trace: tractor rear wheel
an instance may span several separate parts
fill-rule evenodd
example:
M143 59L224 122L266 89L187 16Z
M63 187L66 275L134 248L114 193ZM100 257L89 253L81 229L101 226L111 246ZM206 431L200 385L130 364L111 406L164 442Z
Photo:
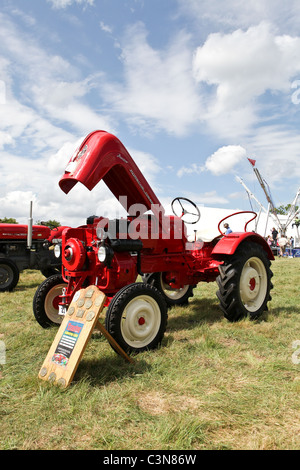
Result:
M219 288L217 292L217 296L220 302L220 306L226 318L230 321L234 322L248 316L252 319L256 319L260 317L267 308L267 303L271 299L270 292L273 286L271 280L273 274L270 268L270 262L264 249L259 245L255 243L247 241L240 245L234 255L226 258L223 265L219 266L219 275L216 281Z
M143 351L157 348L163 339L167 323L167 307L161 293L153 286L142 283L135 283L124 287L114 296L107 310L105 321L105 326L107 330L124 351L128 353L139 353Z
M193 296L193 285L186 285L181 288L177 289L170 287L167 281L166 277L167 273L161 272L148 274L143 276L143 281L148 284L152 285L158 289L162 294L168 306L171 307L177 305L185 305L188 303L188 299Z
M8 259L4 259L0 258L0 292L11 291L15 288L18 283L19 279L19 270L17 266L12 260Z
M44 280L37 289L33 301L33 312L36 319L39 324L44 328L48 328L54 325L58 325L62 322L63 316L58 314L59 309L58 305L59 301L59 297L62 293L62 289L67 287L67 285L60 274L56 274Z

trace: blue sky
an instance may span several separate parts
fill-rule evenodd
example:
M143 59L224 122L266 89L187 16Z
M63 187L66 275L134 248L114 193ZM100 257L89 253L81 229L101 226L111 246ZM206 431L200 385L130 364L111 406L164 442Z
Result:
M63 224L81 225L90 214L108 215L120 206L101 183L91 192L78 185L66 196L59 188L58 183L75 145L94 129L102 129L113 133L121 140L138 164L163 204L167 206L175 196L188 197L201 206L216 208L250 210L250 204L245 190L235 178L237 174L265 207L267 203L246 157L255 159L258 169L270 186L275 205L291 203L300 185L300 2L296 0L229 0L225 2L215 0L2 0L0 8L0 191L1 217L14 217L20 222L25 222L28 215L29 201L33 200L34 220L57 219Z

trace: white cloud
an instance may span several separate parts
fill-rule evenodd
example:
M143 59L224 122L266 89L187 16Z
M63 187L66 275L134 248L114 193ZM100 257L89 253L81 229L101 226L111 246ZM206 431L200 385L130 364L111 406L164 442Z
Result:
M181 177L186 174L198 174L202 173L205 169L204 167L195 163L194 163L187 167L183 166L178 170L177 175L179 177Z
M17 156L3 151L0 163L0 171L2 182L0 197L1 217L15 217L19 223L27 223L30 201L33 201L33 214L34 220L45 220L54 219L65 225L77 226L84 224L87 216L94 214L109 217L116 217L126 215L122 207L102 181L91 191L79 183L66 195L60 188L58 183L64 172L66 166L74 151L82 141L81 137L76 141L67 140L57 152L32 160L31 155L25 156ZM151 154L132 149L128 150L151 186L155 188L156 177L161 169L157 161Z
M1 150L7 145L14 145L14 140L10 134L5 132L0 131L0 150Z
M268 120L278 112L283 113L281 108L271 108L277 100L270 100L269 106L261 103L267 92L282 96L291 93L291 83L300 71L300 37L280 34L266 21L245 30L239 29L229 33L215 33L209 35L203 45L195 50L193 56L189 36L181 31L165 49L154 49L149 43L145 26L140 22L127 29L127 33L121 44L121 57L123 64L123 84L103 78L101 90L103 100L109 105L111 112L122 116L132 131L141 130L148 135L162 130L177 136L185 136L194 129L205 128L227 142L237 137L244 138L250 134L257 124L265 120L268 109ZM286 100L292 105L290 97ZM255 6L260 9L258 2Z
M124 70L124 84L116 83L105 83L103 87L103 99L107 100L116 112L123 114L131 126L146 127L146 131L163 130L176 135L184 135L190 127L201 118L201 103L195 87L195 83L192 74L192 54L188 42L188 36L180 33L173 40L171 45L164 50L157 50L151 47L147 41L147 34L143 24L138 23L128 29L126 36L122 44L122 59Z
M3 103L0 107L0 129L13 139L20 137L30 140L30 145L41 149L47 146L59 148L69 133L62 128L68 125L72 127L74 133L85 134L96 128L104 129L113 131L109 116L98 113L86 103L86 98L99 84L99 73L84 78L80 77L80 71L61 56L47 53L33 38L20 31L10 20L7 16L0 14L0 42L2 47L0 54L0 63L3 67L4 77L1 96ZM19 87L18 96L13 91Z
M249 0L245 3L238 0L228 0L225 2L218 0L184 0L178 0L179 10L182 15L187 15L195 21L198 26L200 21L208 24L216 29L248 28L250 26L258 24L263 21L268 21L274 24L280 31L294 34L298 34L299 30L300 10L300 5L298 0L290 0L286 3L281 0Z
M84 6L90 5L90 6L94 5L94 0L46 0L51 3L52 3L52 6L57 9L64 8L65 8L75 3L75 4L86 5Z
M34 17L29 15L21 10L17 8L14 8L11 12L13 15L18 17L22 19L22 20L26 26L33 27L36 23L36 21Z
M257 162L259 169L271 185L277 185L286 178L300 178L299 152L300 146L300 136L298 130L293 131L284 126L275 125L273 126L264 126L256 130L256 133L248 140L247 145L248 153L252 155Z
M0 105L2 105L6 103L6 84L4 80L0 80Z
M199 83L205 83L210 86L211 100L207 112L206 118L212 128L223 136L246 135L253 126L260 121L260 110L258 98L264 95L266 91L285 93L290 92L291 81L296 74L300 73L300 37L294 37L286 35L275 35L269 23L262 23L245 31L240 29L228 34L216 33L209 35L203 46L197 48L194 58L194 76Z
M22 191L16 190L8 192L5 196L1 197L0 198L1 214L1 218L7 217L10 218L16 218L17 222L22 223L22 222L26 223L26 219L29 217L30 201L33 201L33 203L36 207L37 201L35 194L31 191ZM20 212L24 211L23 212L24 217L20 222Z
M102 21L100 21L100 26L101 30L107 33L111 34L113 32L113 28L106 24Z
M246 150L242 146L236 145L228 145L220 148L209 157L207 159L204 165L200 165L196 163L194 163L187 167L181 167L177 174L178 177L181 177L185 174L199 174L205 171L208 171L217 176L231 172L236 165L245 158L246 154Z
M58 148L70 134L61 128L59 128L43 117L36 111L30 107L26 106L19 102L13 97L9 97L4 105L0 105L0 141L2 148L10 147L16 145L17 139L22 139L18 142L20 147L21 143L27 146L28 150L34 154L36 150L39 152L44 151L48 148Z
M195 77L199 81L203 81L218 87L217 93L218 99L226 104L230 101L237 105L241 98L246 103L254 97L262 94L267 90L285 91L290 88L290 80L292 76L300 71L300 37L282 36L275 36L269 23L261 23L260 25L252 27L245 31L239 29L230 34L225 35L220 33L211 34L203 46L198 48L195 55L194 64Z
M95 89L103 77L99 72L82 78L79 70L61 56L49 54L32 36L28 36L15 25L6 15L0 14L0 63L3 72L2 89L3 100L0 109L0 148L2 152L0 167L2 182L0 192L1 214L15 218L20 222L26 223L30 200L34 201L34 220L56 219L62 223L76 226L85 223L85 218L93 213L106 216L122 211L122 207L102 182L91 192L79 183L69 195L65 195L59 187L58 182L74 149L89 132L98 128L113 132L109 117L96 112L93 107L87 104L86 96ZM134 149L130 152L148 181L155 185L156 176L160 170L160 166L152 155ZM71 128L74 132L66 130Z
M74 210L67 202L58 185L58 181L70 156L68 150L78 138L97 128L111 129L109 119L95 111L92 106L88 105L85 98L97 86L98 74L81 78L79 70L61 56L48 53L35 39L32 35L28 35L14 24L8 16L0 13L0 60L2 87L0 111L0 147L2 151L0 164L1 184L0 191L1 213L16 217L19 222L26 222L30 200L34 200L34 218L42 220L52 218L77 225L84 223L82 216L90 213L90 207L97 206L99 193L88 197L86 193L82 193L85 188L76 191L74 198L76 202ZM83 212L79 213L78 206Z
M231 171L241 160L245 158L246 154L246 150L241 146L230 145L228 146L224 146L219 149L208 158L205 163L205 168L209 171L215 175L220 175L225 174Z

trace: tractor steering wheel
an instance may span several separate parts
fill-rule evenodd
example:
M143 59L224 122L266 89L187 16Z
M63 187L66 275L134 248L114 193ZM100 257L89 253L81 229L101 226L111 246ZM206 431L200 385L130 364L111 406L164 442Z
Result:
M193 224L197 223L200 219L201 215L199 209L194 202L186 198L180 197L178 197L173 200L171 204L171 208L173 212L176 217L180 217L184 222L189 224ZM191 212L191 210L187 210L184 206L188 205L192 205L194 212ZM192 216L190 221L189 219L187 220L183 218L187 215L188 215ZM175 206L174 208L175 204L176 202L176 208Z

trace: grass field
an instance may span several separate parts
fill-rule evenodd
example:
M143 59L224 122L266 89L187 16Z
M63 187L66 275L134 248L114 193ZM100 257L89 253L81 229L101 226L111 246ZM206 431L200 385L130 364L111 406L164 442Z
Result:
M300 340L299 294L300 278L300 259L275 259L272 265L274 286L269 311L259 322L251 322L247 319L237 323L229 323L221 314L215 293L217 288L215 283L198 285L189 306L170 309L168 327L162 346L159 350L139 354L134 364L128 364L112 350L107 341L98 333L93 334L81 361L71 386L65 390L38 379L38 373L58 329L43 330L35 321L32 311L32 298L37 287L44 278L37 271L26 271L21 274L20 281L13 293L0 293L0 340L6 351L4 364L0 365L0 449L44 449L161 450L271 449L294 450L300 448L299 424L300 412L300 345L298 354L294 342Z

